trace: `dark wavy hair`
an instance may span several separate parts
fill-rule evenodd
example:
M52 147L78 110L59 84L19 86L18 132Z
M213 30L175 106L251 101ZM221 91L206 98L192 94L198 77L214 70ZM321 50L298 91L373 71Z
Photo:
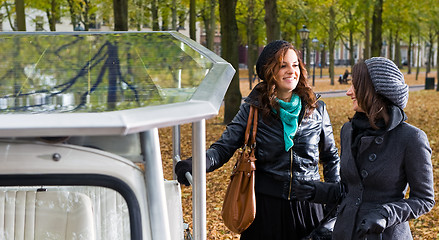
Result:
M379 119L383 119L387 125L389 117L387 110L388 106L391 105L390 101L376 92L371 79L367 66L364 61L361 60L353 66L352 71L352 82L354 89L358 105L360 107L364 110L369 120L369 122L374 129L378 129L376 124Z
M272 107L279 113L279 105L276 99L278 86L275 77L280 69L284 57L288 50L291 49L297 54L299 63L300 71L299 81L296 88L292 91L300 97L307 107L305 114L305 116L309 116L312 112L317 106L317 99L308 82L307 76L307 72L305 68L302 60L299 53L291 43L287 43L282 45L282 46L271 58L267 59L267 63L262 68L262 73L264 77L265 84L261 84L261 89L259 90L261 93L259 101L261 105L263 116L266 117L270 114Z

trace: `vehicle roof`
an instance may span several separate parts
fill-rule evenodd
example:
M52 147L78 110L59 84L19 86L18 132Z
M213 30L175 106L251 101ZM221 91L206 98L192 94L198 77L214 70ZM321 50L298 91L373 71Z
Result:
M0 71L0 137L47 136L114 135L123 135L140 132L150 129L164 127L193 122L212 117L218 113L224 96L235 71L229 63L198 43L177 32L1 32L0 37L1 58Z

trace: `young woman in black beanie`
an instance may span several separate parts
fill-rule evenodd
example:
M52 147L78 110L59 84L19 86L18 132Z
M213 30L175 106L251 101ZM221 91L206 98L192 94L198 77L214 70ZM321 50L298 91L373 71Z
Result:
M258 124L256 136L256 170L255 177L256 205L256 216L254 221L241 235L241 239L300 240L312 231L323 217L322 205L298 200L293 191L293 185L295 180L319 181L320 177L318 164L320 160L323 165L324 180L330 182L339 182L339 156L335 145L331 123L324 103L317 100L307 81L307 73L297 52L291 44L285 41L279 40L270 43L264 48L260 55L256 65L257 74L263 81L257 85L245 100L236 116L228 126L218 141L211 145L207 152L206 160L207 172L212 171L220 167L230 159L234 153L242 144L249 114L250 105L256 106L259 110ZM192 162L190 158L177 164L175 168L179 183L188 184L184 174L192 169Z
M341 132L341 184L330 184L318 182L300 182L303 184L295 186L299 199L322 203L333 201L339 197L343 198L338 210L338 215L333 234L333 239L370 239L397 240L412 239L411 233L408 221L414 219L431 210L435 203L434 199L433 176L431 158L431 150L426 134L421 130L405 122L407 117L403 110L408 102L408 87L404 82L403 75L394 63L386 58L376 57L357 63L352 70L352 85L346 94L351 98L355 113L352 119L343 126ZM405 198L408 186L410 190L408 198Z

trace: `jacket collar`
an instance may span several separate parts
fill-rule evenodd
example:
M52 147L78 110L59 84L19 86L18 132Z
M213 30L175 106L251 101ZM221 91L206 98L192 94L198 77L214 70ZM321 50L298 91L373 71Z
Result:
M394 129L402 123L407 120L407 117L404 111L400 108L394 105L391 105L388 109L389 117L389 121L387 126L384 131L381 131L381 134L375 135L370 135L362 136L361 139L361 144L359 145L358 154L360 154L366 150L375 140L376 142L376 138L382 138L385 133L390 131ZM352 124L350 130L352 131L349 135L351 138L353 130ZM349 139L350 142L352 142L352 139Z
M391 131L403 122L407 120L407 116L403 110L395 105L391 105L388 109L389 115L389 121L386 131Z

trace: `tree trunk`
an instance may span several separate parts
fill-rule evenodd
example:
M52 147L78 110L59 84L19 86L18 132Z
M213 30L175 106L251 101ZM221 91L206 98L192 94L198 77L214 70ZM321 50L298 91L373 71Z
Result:
M210 0L209 9L209 17L205 20L206 30L206 47L211 50L214 51L214 46L216 23L215 6L216 8L216 0Z
M418 29L418 37L417 52L417 61L416 74L416 78L414 79L418 80L418 77L420 69L420 45L421 47L420 43L421 39L420 38L420 33Z
M222 48L221 56L227 61L235 68L236 72L228 89L225 96L225 104L224 123L227 124L231 121L238 111L240 106L242 97L239 86L239 67L238 44L238 29L237 25L235 12L237 0L219 0L219 7L221 27L221 50Z
M437 74L436 78L438 79L437 90L438 92L439 90L439 50L436 55L437 59L436 57L436 68ZM439 29L436 33L437 39L437 45L439 49Z
M50 31L54 31L52 29L52 24L53 26L52 22L53 22L52 12L48 9L46 9L46 15L48 20L49 26Z
M168 11L163 11L162 9L161 14L161 18L162 22L161 29L163 31L168 31L169 29L169 23L170 15L169 17L170 12Z
M383 4L383 0L376 0L374 6L374 8L372 20L372 38L371 51L372 57L377 57L381 56L382 40L382 18Z
M321 53L320 64L321 62L320 71L320 78L322 78L322 69L326 67L326 57L325 42L323 42L322 47Z
M210 28L211 32L209 33L211 41L210 40L209 49L210 49L213 51L214 51L215 41L216 23L216 10L217 0L211 0L210 9Z
M311 57L310 50L310 46L309 41L310 43L311 39L306 39L305 42L305 52L306 50L305 57L306 58L305 61L306 61L305 66L306 69L308 74L308 79L310 76L310 63Z
M159 23L158 12L157 0L152 0L151 2L151 6L152 24L152 30L155 31L159 31L160 29Z
M394 61L393 46L393 33L391 29L390 32L388 42L389 46L388 47L388 52L387 56L385 55L382 57L386 57L393 61Z
M194 0L190 0L190 4L189 19L189 28L190 38L195 41L196 41L196 1Z
M24 1L25 0L15 0L16 15L17 25L17 31L26 31L25 11Z
M113 0L114 23L114 31L128 31L128 0Z
M172 28L173 30L177 30L177 17L178 19L177 14L177 4L176 0L172 0Z
M267 43L269 43L275 40L279 40L281 38L280 29L280 25L278 21L277 6L277 1L275 0L265 0L264 2L265 14L264 20L266 25L266 31Z
M349 29L349 52L350 58L349 56L350 62L351 70L352 68L353 67L355 63L354 54L354 41L353 37L354 31L351 29Z
M56 31L56 27L57 13L57 4L56 0L51 0L51 5L50 9L46 9L46 13L49 24L49 27L50 31Z
M364 59L369 59L370 57L370 31L369 12L369 1L367 0L366 3L365 12L364 10L365 16L365 40L364 45L365 43L363 55Z
M88 31L89 29L89 16L90 2L88 1L83 1L81 4L82 8L84 9L82 13L83 17L84 31Z
M51 19L49 19L50 25L50 30L52 31L56 31L56 22L58 17L57 4L56 0L51 0L51 15L50 13Z
M400 69L402 68L401 59L400 41L399 37L399 33L400 32L396 31L395 42L395 63L398 67Z
M407 62L408 70L407 74L411 74L412 57L412 53L413 49L412 44L412 33L410 33L409 38L408 56Z
M255 26L255 20L254 16L255 16L254 10L255 4L254 0L250 0L248 3L248 12L249 12L247 20L247 40L248 38L247 47L248 45L247 54L247 63L248 71L249 89L253 89L253 77L255 73L254 68L258 55L258 48L256 31Z
M141 31L143 26L143 22L144 10L143 1L141 0L137 0L136 3L136 8L137 6L136 13L136 27L137 31Z
M74 31L76 27L79 22L77 19L77 12L75 10L73 0L67 0L69 8L70 18L70 19L72 23L73 28L72 30Z
M334 57L335 43L336 39L335 38L335 18L336 14L333 6L330 6L329 11L330 16L329 31L328 41L329 57L329 66L330 84L334 86L334 61L335 55Z
M426 77L427 77L431 70L432 61L431 61L433 57L432 55L433 51L434 44L433 43L433 37L432 32L430 29L429 36L429 41L430 45L428 49L428 55L426 73Z

